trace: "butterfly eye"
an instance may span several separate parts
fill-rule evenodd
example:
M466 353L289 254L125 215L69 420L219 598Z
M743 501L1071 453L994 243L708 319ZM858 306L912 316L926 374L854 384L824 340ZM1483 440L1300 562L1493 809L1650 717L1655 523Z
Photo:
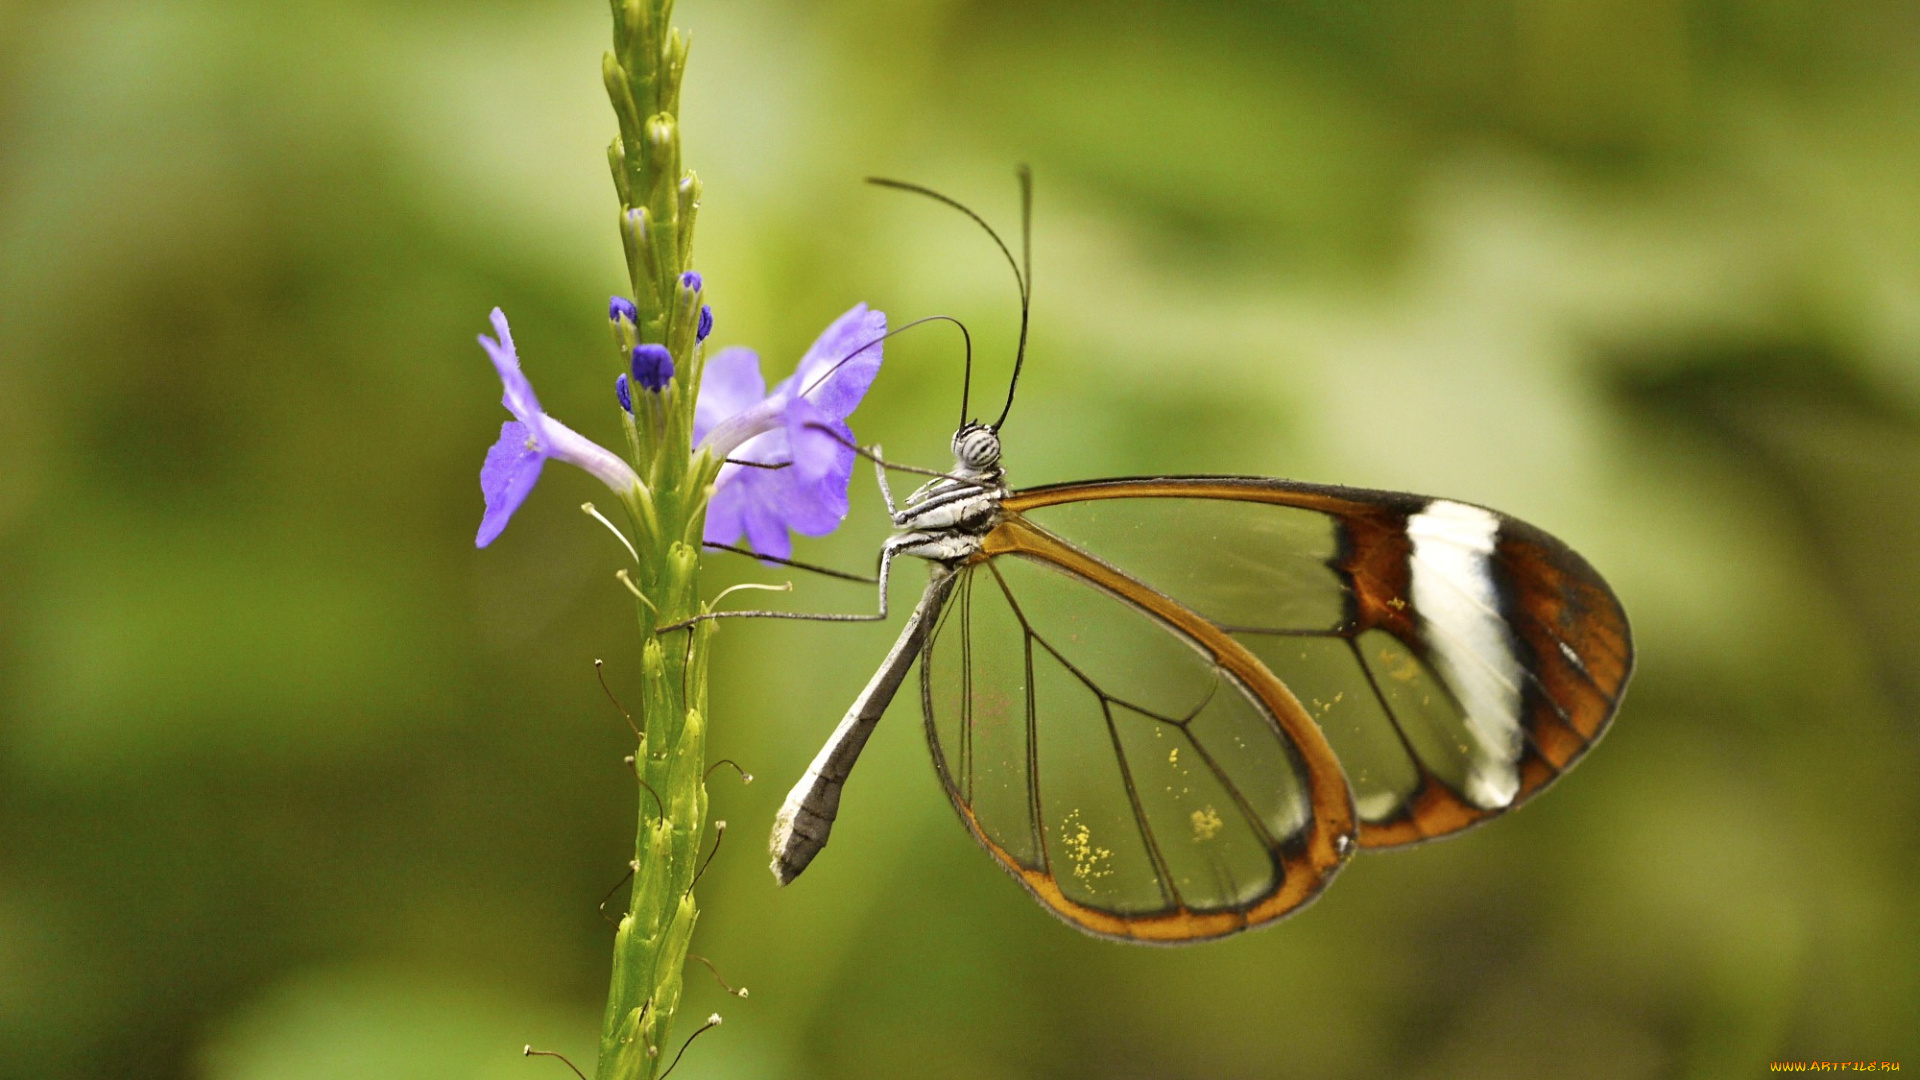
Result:
M952 446L956 460L964 467L976 471L983 471L994 467L1000 459L1001 453L999 439L992 429L982 426L968 426L955 435Z

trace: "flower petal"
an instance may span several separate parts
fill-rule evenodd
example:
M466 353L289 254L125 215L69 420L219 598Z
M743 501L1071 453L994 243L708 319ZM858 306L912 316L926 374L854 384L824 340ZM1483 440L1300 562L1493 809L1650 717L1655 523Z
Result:
M854 436L845 423L831 416L805 398L795 398L788 406L785 413L787 442L790 448L791 471L800 483L810 485L833 473L840 474L843 487L850 475L854 453L851 446Z
M821 334L798 365L794 376L779 388L801 395L832 417L844 420L855 410L878 372L883 358L882 339L886 332L887 321L884 313L859 304L840 317Z
M520 422L529 423L542 412L531 385L522 372L506 318L502 310L496 307L491 313L491 321L498 336L497 341L483 334L477 339L492 361L503 383L503 404Z
M723 420L712 429L696 448L705 448L718 457L736 456L743 447L769 432L784 431L784 408L787 400L775 395ZM785 458L770 459L756 456L753 460L759 460L771 464Z
M545 457L533 443L530 430L522 423L511 421L503 424L499 440L490 448L480 473L480 481L485 503L485 512L476 539L476 547L486 547L503 531L512 515L524 501L538 480Z
M779 558L789 558L792 550L787 521L782 511L781 490L784 486L777 471L751 470L752 475L743 478L745 482L736 486L743 499L742 516L747 540L754 551Z
M759 368L759 358L751 349L729 346L707 359L703 371L696 406L693 439L696 447L718 423L745 410L766 398L765 383Z
M790 464L778 470L728 465L720 471L708 510L705 538L713 543L734 543L743 538L761 554L784 557L791 552L791 532L823 536L843 522L848 510L847 490L856 457L845 418L857 407L880 367L886 316L863 305L854 307L824 331L790 377L766 393L754 354L738 349L724 350L707 363L696 411L695 441L713 451L744 460Z
M717 489L709 504L703 539L713 543L734 544L743 539L755 552L785 559L791 552L791 543L781 511L780 471L746 469L740 471L730 483Z
M703 539L709 543L733 545L740 539L744 530L743 512L745 507L745 496L736 483L717 487L708 504L703 532Z
M831 533L845 520L849 509L848 486L851 470L851 457L847 473L837 477L830 476L808 485L795 484L783 501L783 516L788 527L805 535L819 536Z

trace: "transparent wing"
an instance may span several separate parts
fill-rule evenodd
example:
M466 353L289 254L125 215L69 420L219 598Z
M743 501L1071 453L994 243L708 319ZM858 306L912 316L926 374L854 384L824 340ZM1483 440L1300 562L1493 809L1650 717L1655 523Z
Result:
M1102 568L1043 534L1027 532L1008 553L961 568L922 661L923 702L933 759L945 789L975 836L1050 909L1088 932L1127 940L1188 941L1231 933L1283 915L1317 894L1353 848L1350 803L1336 761L1296 701L1232 639L1137 583L1088 576Z
M1180 602L1231 634L1287 685L1320 725L1351 782L1363 845L1388 846L1445 835L1516 806L1563 774L1599 737L1614 713L1631 668L1631 641L1624 613L1604 582L1577 554L1532 526L1478 507L1409 495L1240 478L1174 478L1093 482L1016 493L1006 508Z

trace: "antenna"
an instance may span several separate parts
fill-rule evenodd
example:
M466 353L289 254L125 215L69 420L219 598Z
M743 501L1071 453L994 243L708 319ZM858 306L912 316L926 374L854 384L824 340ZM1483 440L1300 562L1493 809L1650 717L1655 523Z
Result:
M1021 192L1022 256L1025 271L1020 280L1022 297L1020 330L1015 362L1003 411L992 426L996 434L1004 423L1011 408L1024 360L1024 354L1028 334L1032 275L1031 266L1031 236L1032 180L1030 167L1023 163L1016 169Z
M963 381L962 422L964 426L970 388L972 355L970 334L964 324L955 317L944 315L933 315L914 320L864 343L842 358L807 384L799 395L803 397L846 364L868 349L906 331L927 323L942 321L953 324L962 335L965 355Z
M1030 228L1031 212L1031 171L1023 164L1018 171L1022 201L1022 260L1017 260L1001 237L980 215L953 198L921 185L881 177L867 177L868 183L924 196L962 212L986 232L1003 254L1015 276L1021 299L1021 316L1019 337L1013 373L1003 411L991 427L996 433L1009 414L1023 361L1029 323L1031 262ZM968 387L963 391L961 426L966 426L970 385L970 359L969 355Z

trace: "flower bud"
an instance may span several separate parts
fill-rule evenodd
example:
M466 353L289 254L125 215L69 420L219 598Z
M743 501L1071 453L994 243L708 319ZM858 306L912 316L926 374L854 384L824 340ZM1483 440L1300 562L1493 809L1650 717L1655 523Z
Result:
M674 147L677 133L674 118L666 114L656 114L648 120L645 133L654 154L661 157L669 154Z
M682 273L680 277L680 286L687 291L698 293L703 289L703 280L701 275L696 271L689 270Z
M609 320L618 323L624 319L628 323L637 325L639 319L637 307L633 302L623 297L616 295L609 298Z
M711 333L713 325L711 306L703 304L700 310L696 333L696 341L704 342Z
M649 211L644 207L634 207L626 210L621 216L621 232L629 265L640 269L649 281L656 277L652 234L655 227Z
M639 127L639 117L632 95L629 74L612 53L608 52L603 55L603 83L624 132Z
M623 373L617 376L615 387L617 400L624 411L629 414L633 412L631 393L628 376Z
M630 184L626 162L624 140L617 135L610 143L607 150L609 166L617 192L623 206L631 202Z
M660 392L673 377L675 368L671 355L665 346L649 343L637 346L633 349L631 362L633 381L652 392Z

